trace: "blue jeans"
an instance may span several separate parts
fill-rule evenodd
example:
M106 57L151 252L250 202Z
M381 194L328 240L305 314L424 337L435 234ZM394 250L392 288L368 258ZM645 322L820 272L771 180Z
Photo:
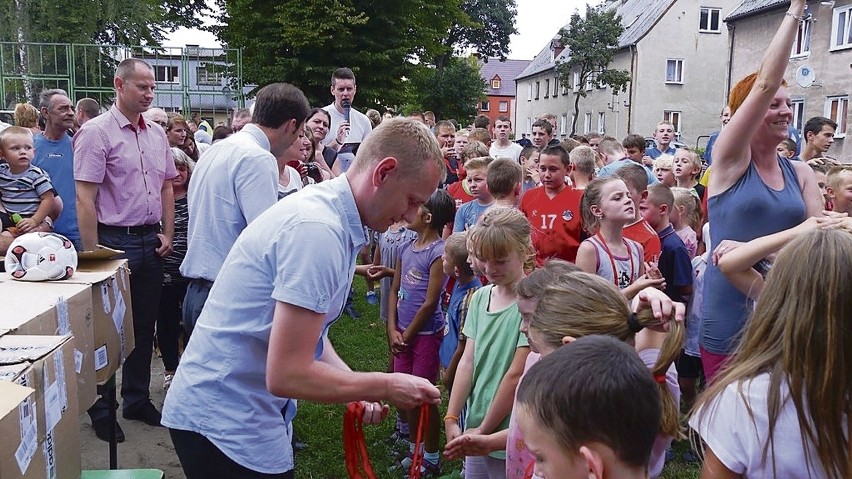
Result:
M156 231L137 235L99 227L98 234L98 242L104 246L125 251L120 257L128 260L130 271L130 282L135 348L127 357L122 368L121 393L124 411L139 407L150 401L149 389L150 385L154 330L157 317L162 287L163 271L163 259L154 251L160 244ZM106 399L106 386L98 386L98 392L101 396L89 410L89 414L93 420L105 418L108 414L110 405Z
M184 299L182 313L183 325L188 338L190 336L206 302L211 288L214 282L202 279L191 279L186 289L186 293Z

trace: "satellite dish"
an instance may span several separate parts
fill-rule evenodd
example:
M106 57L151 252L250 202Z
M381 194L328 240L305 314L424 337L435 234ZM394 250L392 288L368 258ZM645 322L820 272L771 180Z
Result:
M801 87L805 88L809 87L813 85L816 79L816 75L813 69L806 65L801 65L796 71L795 78L797 84Z

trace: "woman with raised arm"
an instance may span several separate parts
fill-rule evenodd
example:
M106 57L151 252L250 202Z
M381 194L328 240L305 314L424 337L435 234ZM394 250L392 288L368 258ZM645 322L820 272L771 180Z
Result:
M734 86L728 98L732 116L727 126L720 133L713 149L713 168L708 187L708 205L711 237L716 245L725 239L743 242L790 228L800 223L807 217L819 214L822 207L813 173L806 163L790 161L777 155L776 145L787 137L789 125L793 118L790 99L783 76L788 63L790 50L800 22L804 19L805 0L793 0L766 52L758 71L745 77ZM728 281L716 265L712 264L707 267L702 313L704 320L701 336L701 354L706 376L710 382L733 350L750 310L749 300Z

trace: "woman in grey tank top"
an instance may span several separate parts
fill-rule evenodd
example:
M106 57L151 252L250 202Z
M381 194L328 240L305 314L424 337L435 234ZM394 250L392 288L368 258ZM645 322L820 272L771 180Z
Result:
M719 245L724 239L742 242L790 228L800 223L808 216L820 214L822 207L819 193L812 171L804 162L792 162L777 155L776 145L788 137L788 128L793 118L789 96L783 76L789 59L789 52L805 8L805 0L793 0L764 56L759 70L739 81L732 90L729 99L732 116L727 127L720 132L712 152L712 171L707 189L710 227L713 244ZM702 313L704 319L700 333L702 359L707 379L711 380L727 356L733 353L740 333L749 314L749 300L730 284L715 265L709 264L706 272ZM724 254L723 245L717 248L716 254Z

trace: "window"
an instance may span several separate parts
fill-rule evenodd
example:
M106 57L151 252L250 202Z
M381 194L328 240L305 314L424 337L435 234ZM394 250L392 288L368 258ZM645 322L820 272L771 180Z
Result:
M532 126L532 121L531 117L527 117L526 120L526 130L529 134L531 131Z
M681 129L681 118L682 112L678 111L668 111L664 111L663 119L672 123L676 135L680 135Z
M567 95L571 85L568 81L564 82L563 82L561 86L562 91L562 95Z
M568 119L567 114L562 114L560 124L560 134L562 135L566 135L567 133L568 123Z
M528 101L531 101L532 99L532 83L529 83L528 86Z
M590 92L593 88L593 84L595 81L595 75L593 72L589 72L586 77L585 86L585 90Z
M485 100L487 101L482 101L480 105L480 111L484 112L488 112L490 109L489 101Z
M597 131L602 134L605 134L605 112L599 112L598 115L598 126Z
M180 83L180 80L177 66L155 65L154 68L155 82L171 83Z
M590 112L586 112L584 116L584 133L589 133L591 130L592 126L592 113Z
M500 101L498 105L498 110L500 113L504 113L508 112L509 105L509 101Z
M804 99L795 99L791 101L791 108L793 112L793 125L800 133L803 129L805 119L804 115L805 101Z
M834 8L832 24L830 50L834 50L848 48L852 48L852 4L845 6Z
M218 70L211 66L199 66L196 70L196 80L198 85L220 85L224 78L224 71Z
M497 77L495 77L495 78L491 80L491 88L494 89L500 89L501 87L501 80Z
M839 96L835 97L828 97L826 101L825 116L831 119L838 124L834 138L844 138L847 127L848 108L849 98L848 96Z
M683 59L668 59L666 63L666 84L683 84Z
M574 91L578 91L580 87L580 76L579 72L574 71L576 72L573 72L572 83L572 90Z
M534 99L537 100L539 99L540 95L540 83L541 82L537 81L535 83L535 94Z
M792 47L791 57L807 56L810 52L810 46L811 26L812 22L811 18L807 18L805 21L799 22L796 37Z
M550 90L550 79L546 79L545 82L544 98L549 98Z
M701 7L700 11L699 26L699 31L705 33L721 33L720 20L721 8Z
M556 76L553 81L553 97L557 97L559 94L559 78L560 77Z

